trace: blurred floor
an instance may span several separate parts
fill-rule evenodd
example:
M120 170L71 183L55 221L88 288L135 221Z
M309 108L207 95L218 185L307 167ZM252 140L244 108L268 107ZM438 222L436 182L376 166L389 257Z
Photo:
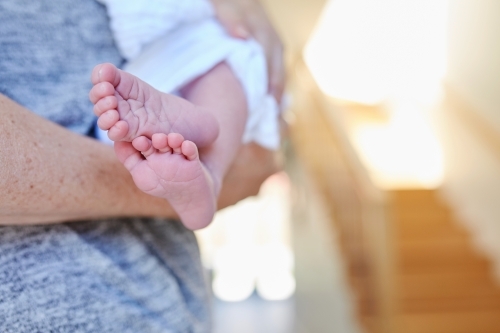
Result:
M264 301L257 294L244 301L232 303L214 299L214 333L338 333L355 333L360 332L354 318L353 304L347 283L333 225L329 218L319 194L301 167L292 156L287 159L287 170L293 184L292 191L292 229L295 260L295 275L297 283L295 296L285 301Z
M300 333L354 333L360 332L355 317L352 296L346 278L345 271L336 233L322 197L309 176L304 171L301 165L292 155L288 157L288 171L294 185L293 206L292 216L294 249L296 261L296 272L297 288L295 297L298 322L302 325Z
M295 301L293 298L283 301L265 301L255 294L248 299L242 302L229 303L215 299L213 303L214 309L214 333L266 333L270 332L275 333L299 333L297 327L301 325L297 322L295 314Z

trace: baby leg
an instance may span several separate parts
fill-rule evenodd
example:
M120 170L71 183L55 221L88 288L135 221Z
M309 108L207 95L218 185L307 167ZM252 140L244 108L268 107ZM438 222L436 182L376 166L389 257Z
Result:
M242 86L230 68L226 63L221 63L216 66L207 74L199 78L184 88L181 92L183 96L192 103L201 107L213 116L217 121L219 125L219 135L212 145L200 149L200 159L215 177L214 181L216 192L218 195L222 180L241 146L241 142L244 131L247 118L247 103L245 94Z

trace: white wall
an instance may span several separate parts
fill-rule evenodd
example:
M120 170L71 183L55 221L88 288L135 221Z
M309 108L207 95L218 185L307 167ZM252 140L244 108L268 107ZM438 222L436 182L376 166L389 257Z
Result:
M451 204L459 218L472 233L476 247L494 261L496 274L500 279L500 154L494 152L476 132L472 131L467 121L455 115L457 106L448 104L439 114L439 131L445 155L445 179L443 190L445 197Z
M464 222L473 233L478 248L494 260L496 273L500 278L500 153L499 149L500 145L500 0L450 0L449 37L449 60L447 85L458 94L449 100L439 114L440 131L443 141L446 166L444 192ZM492 130L489 137L484 136L484 129Z
M450 0L449 35L449 65L448 82L492 125L500 132L500 0Z

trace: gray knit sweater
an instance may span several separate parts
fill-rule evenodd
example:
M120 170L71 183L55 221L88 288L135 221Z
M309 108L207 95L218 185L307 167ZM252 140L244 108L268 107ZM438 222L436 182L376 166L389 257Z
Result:
M210 332L208 297L205 286L196 241L193 234L176 221L138 219L72 223L49 226L13 227L0 227L0 333L69 332L142 332ZM89 133L95 121L88 97L91 70L97 63L110 62L120 66L122 61L113 43L104 8L93 0L0 0L0 92L38 114L71 130L83 134Z

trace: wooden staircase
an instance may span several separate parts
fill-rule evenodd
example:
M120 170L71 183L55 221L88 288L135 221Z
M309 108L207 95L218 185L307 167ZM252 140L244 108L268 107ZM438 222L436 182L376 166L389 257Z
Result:
M500 332L500 288L494 280L488 261L474 250L469 235L454 218L448 206L440 200L435 191L418 190L420 191L395 191L392 195L392 203L394 230L394 250L398 257L396 261L395 274L398 291L396 324L403 332Z
M338 231L350 283L356 297L358 316L366 332L387 333L500 333L500 285L494 280L489 261L474 249L471 235L459 223L448 205L440 199L438 190L381 190L374 185L349 141L340 118L336 118L335 113L339 111L327 103L303 66L298 63L291 79L294 96L293 114L295 118L290 130L294 151L316 182L329 207L332 222Z

